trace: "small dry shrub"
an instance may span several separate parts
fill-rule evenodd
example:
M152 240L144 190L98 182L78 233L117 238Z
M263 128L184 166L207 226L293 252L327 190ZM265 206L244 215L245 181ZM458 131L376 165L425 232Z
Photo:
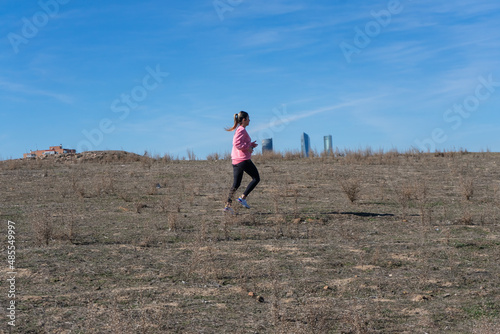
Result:
M83 185L76 175L72 175L71 181L72 183L72 188L74 192L78 197L83 198L85 197L85 189Z
M406 183L401 185L397 190L396 188L396 193L398 201L402 206L407 207L408 207L411 202L418 199L418 189L416 183Z
M189 149L187 151L188 160L193 161L197 160L197 158L193 150Z
M395 190L396 197L396 201L401 205L403 218L404 220L408 214L408 211L410 207L414 202L418 201L420 205L420 210L422 214L425 209L425 205L427 201L427 186L416 181L409 181L399 185Z
M57 229L53 236L54 239L66 240L74 243L76 239L78 234L77 223L78 213L78 209L76 205L71 203L61 207L57 210L57 214L58 220L54 220L55 217L52 217L54 226L54 223L62 228Z
M309 154L309 158L316 158L321 157L321 152L320 154L317 150L313 149L310 149Z
M115 184L113 177L109 175L106 175L102 177L101 182L101 194L105 194L109 195L115 193L115 188L114 184Z
M460 187L461 193L464 199L468 201L470 201L473 196L474 192L474 183L472 179L463 177L460 180Z
M220 157L219 153L216 152L208 155L207 154L206 160L211 161L216 161L220 160L221 156Z
M360 179L356 178L350 178L352 179L339 180L339 184L340 184L342 190L351 203L353 203L358 200L359 200L360 196L361 187L361 183Z
M93 194L85 194L84 190L82 185L75 185L78 194L82 197L86 196L89 197L100 197L106 195L113 194L115 191L113 178L110 175L104 176L99 180L92 180L93 190Z
M471 213L469 209L467 208L463 211L462 215L459 220L459 224L468 225L472 225L473 223L473 218Z
M72 243L74 242L77 236L75 220L76 220L76 218L73 211L71 211L69 216L66 220L65 223L66 231L65 233L68 240Z
M32 225L34 235L37 245L42 246L48 246L53 237L54 229L52 217L49 213L48 209L42 209L38 210L35 210L30 214L30 218Z
M168 213L167 218L169 231L176 232L178 228L178 214L176 213Z
M167 153L163 155L163 157L156 159L160 162L164 163L168 163L177 159L173 158L175 157Z
M278 239L282 238L284 235L283 231L283 227L286 222L285 216L283 215L278 215L275 217L274 218L275 234L275 238Z

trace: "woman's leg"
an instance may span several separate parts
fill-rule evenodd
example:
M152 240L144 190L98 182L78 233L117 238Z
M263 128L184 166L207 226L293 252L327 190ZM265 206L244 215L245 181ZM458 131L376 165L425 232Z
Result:
M237 165L233 165L233 184L231 188L230 189L228 197L227 204L231 204L234 194L241 184L244 171L244 170L241 165L241 163Z
M260 181L260 177L257 169L253 162L250 160L245 160L247 161L242 162L242 167L245 173L246 172L251 178L252 176L252 180L248 185L242 197L244 199L248 196L257 185Z

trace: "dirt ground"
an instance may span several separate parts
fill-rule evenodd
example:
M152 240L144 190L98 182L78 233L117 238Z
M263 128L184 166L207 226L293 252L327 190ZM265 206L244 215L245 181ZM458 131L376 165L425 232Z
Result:
M489 334L499 333L500 303L500 153L449 152L437 154L357 153L314 158L257 156L253 159L261 174L261 182L249 197L250 211L234 203L236 215L223 214L222 210L232 178L232 168L229 160L185 161L145 157L121 152L102 152L93 156L25 161L17 160L0 162L0 229L4 261L0 274L0 331L18 333L465 333ZM8 249L15 242L15 298L9 298ZM15 327L10 326L6 305L15 300ZM10 222L15 223L15 238L8 239ZM245 175L242 187L250 181Z

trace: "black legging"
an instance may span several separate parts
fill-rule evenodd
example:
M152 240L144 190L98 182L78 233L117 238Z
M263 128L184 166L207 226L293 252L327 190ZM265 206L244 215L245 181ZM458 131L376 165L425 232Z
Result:
M229 193L228 199L228 203L232 203L232 198L234 194L241 184L244 171L251 177L252 177L252 181L248 185L244 193L243 194L247 197L250 193L256 186L260 181L260 177L258 171L256 167L251 160L246 160L236 165L233 165L233 169L234 181Z

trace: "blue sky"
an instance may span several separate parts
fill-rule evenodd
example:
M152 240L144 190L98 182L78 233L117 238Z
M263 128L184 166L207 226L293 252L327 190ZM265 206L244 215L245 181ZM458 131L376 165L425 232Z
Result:
M500 151L500 3L496 0L430 1L402 0L376 1L235 0L149 1L112 0L95 3L76 0L2 1L0 10L0 159L19 158L24 152L56 145L83 150L124 150L143 154L145 150L153 154L187 156L188 149L201 159L210 153L231 151L232 134L222 129L232 124L233 114L241 110L250 112L251 123L247 130L254 141L272 137L276 150L299 150L301 132L309 133L313 149L323 150L323 136L332 134L334 147L356 149L365 147L406 150L412 147L432 151L464 148L470 151Z

